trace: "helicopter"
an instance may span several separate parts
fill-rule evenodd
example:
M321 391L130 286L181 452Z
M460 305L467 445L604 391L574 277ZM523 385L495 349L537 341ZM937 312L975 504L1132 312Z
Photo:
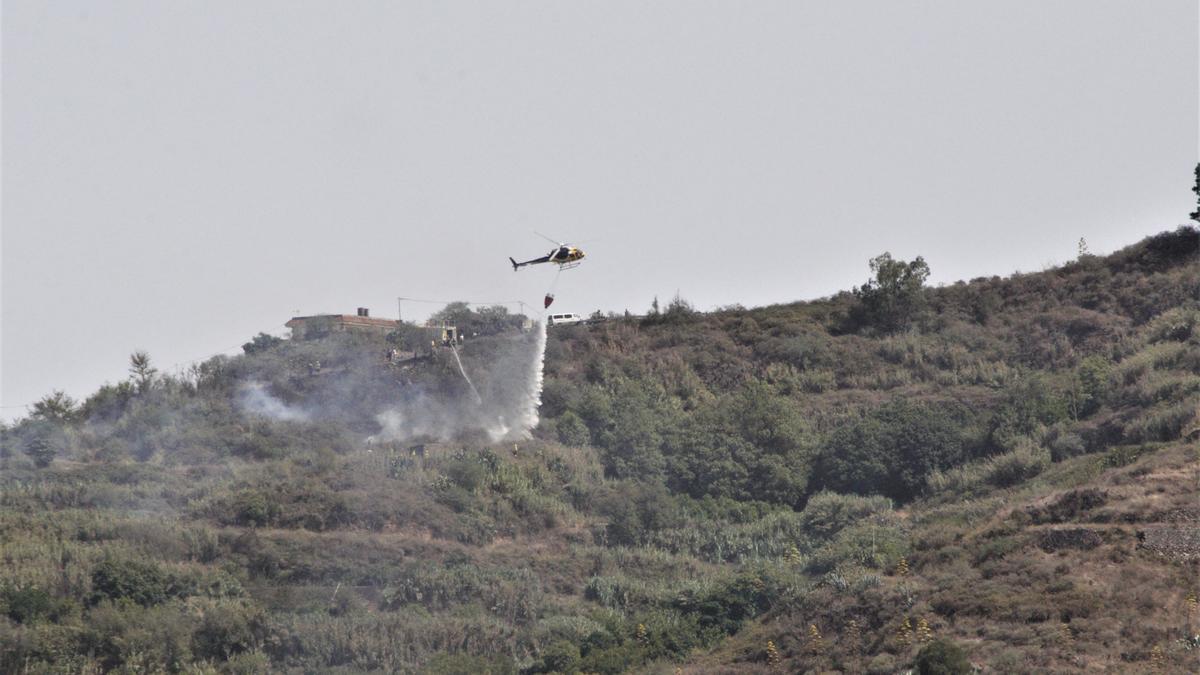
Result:
M539 233L539 235L557 245L545 256L518 263L513 257L509 258L515 273L519 268L529 265L552 262L559 265L560 269L571 269L578 266L585 255L584 251L580 248L566 244L557 242Z

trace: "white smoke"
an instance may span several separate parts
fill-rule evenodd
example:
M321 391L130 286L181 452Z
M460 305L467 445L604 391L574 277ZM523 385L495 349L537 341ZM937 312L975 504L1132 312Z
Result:
M474 355L469 347L460 355L456 349L452 356L470 391L471 398L428 395L423 391L409 391L403 401L374 416L381 430L367 442L405 441L413 439L453 440L465 434L482 433L492 442L528 439L539 421L538 411L542 389L546 340L546 325L540 321L530 333L512 336L496 350ZM463 364L464 359L476 358L473 363ZM475 375L477 382L473 382L467 371Z
M305 421L310 417L306 411L287 404L271 394L263 383L256 381L248 381L239 387L237 402L242 411L247 414L268 418L279 421Z

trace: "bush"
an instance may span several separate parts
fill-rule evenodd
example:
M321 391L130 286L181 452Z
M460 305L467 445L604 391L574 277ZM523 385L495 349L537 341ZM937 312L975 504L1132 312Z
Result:
M615 485L613 490L601 497L598 504L598 511L609 519L605 531L608 545L640 545L650 533L681 524L683 515L678 504L665 488L660 485L644 483L626 482Z
M1075 375L1075 384L1071 393L1075 416L1079 418L1088 417L1094 413L1105 403L1109 393L1112 364L1109 360L1099 356L1089 356L1077 367Z
M576 673L581 659L579 646L565 640L559 640L548 646L543 652L538 665L530 673Z
M43 589L32 586L16 587L6 585L0 589L0 611L17 623L30 624L45 619L55 622L71 611L71 601L55 598Z
M57 456L64 452L68 444L67 434L60 423L51 421L35 421L31 426L25 438L23 451L34 463L39 468L47 468Z
M873 523L869 522L858 523L843 530L813 553L806 563L806 571L815 575L827 573L847 564L855 565L877 570L883 569L901 557L909 554L910 542L906 533L893 518L892 522Z
M808 489L814 442L797 408L789 401L777 395L766 384L756 383L744 387L699 411L684 428L666 438L668 484L674 489L698 497L730 498L741 501L762 501L795 507L801 503Z
M730 580L701 592L690 590L680 593L674 602L674 608L696 620L700 629L731 635L737 632L745 621L755 618L770 608L775 601L780 599L785 592L766 569L746 569Z
M810 498L805 508L800 515L801 524L806 534L815 539L822 540L831 538L843 529L877 513L886 513L891 511L893 507L891 500L877 496L842 495L830 492L821 492Z
M1050 456L1047 450L1028 441L1011 452L989 459L985 466L985 479L989 484L999 487L1010 487L1036 476L1042 472L1050 463Z
M989 426L987 443L993 451L1007 451L1015 449L1024 438L1035 434L1045 427L1067 418L1068 414L1067 399L1051 388L1043 376L1035 375L1024 377L1006 388L1003 401L993 416Z
M236 524L254 527L267 525L273 522L279 515L279 506L275 501L261 490L255 489L247 489L240 492L233 498L231 506Z
M634 478L642 480L655 480L662 476L664 461L662 451L663 431L670 428L674 421L674 410L668 406L660 387L623 377L615 377L609 391L591 390L584 398L582 416L588 423L593 441L603 449L601 456L607 475L617 478Z
M92 654L102 663L102 672L182 672L193 659L191 648L192 631L197 619L177 605L167 604L146 608L124 602L116 603L105 602L89 610L87 624L79 636L78 649L80 653Z
M260 332L248 342L242 345L243 352L248 355L263 351L268 350L284 342L281 338Z
M1127 426L1125 432L1125 441L1130 443L1174 440L1182 437L1185 429L1196 429L1200 413L1194 401L1185 400L1171 405L1161 405L1141 412L1138 418Z
M961 463L964 455L960 428L943 409L901 399L896 399L862 418L836 429L823 446L817 466L817 483L823 488L845 493L881 494L901 502L911 500L923 490L929 474Z
M420 672L426 675L515 675L518 671L509 658L499 657L474 656L466 654L444 654L437 654Z
M1058 462L1087 453L1087 445L1082 437L1075 433L1068 432L1057 435L1050 440L1051 461Z
M577 414L571 411L567 411L556 420L557 435L560 442L564 445L572 447L582 447L590 444L590 433L586 424Z
M868 675L892 675L900 670L894 656L886 652L877 654L867 663L867 671Z
M1107 492L1094 488L1087 488L1071 491L1062 495L1052 503L1043 507L1029 507L1027 510L1034 524L1053 523L1060 523L1075 519L1086 512L1104 505L1107 501Z
M265 632L265 623L260 612L245 608L237 604L224 603L210 606L205 609L199 626L193 636L192 648L197 657L223 662L235 655L252 649L259 644Z
M923 647L917 655L914 665L916 672L920 675L968 675L973 669L964 651L954 643L947 639L938 638Z
M1197 327L1200 323L1200 312L1194 309L1174 308L1163 313L1152 322L1150 328L1150 342L1172 341L1185 342L1196 333Z
M487 477L487 469L481 462L465 458L451 462L444 470L446 477L456 485L469 492L473 492L482 486Z
M174 590L171 577L154 563L131 560L120 561L110 558L99 562L92 572L92 589L91 604L96 604L103 600L128 600L143 606L156 605L168 599Z

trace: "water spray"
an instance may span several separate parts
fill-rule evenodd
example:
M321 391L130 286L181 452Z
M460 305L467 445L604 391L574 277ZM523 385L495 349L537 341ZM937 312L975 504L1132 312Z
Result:
M466 373L456 347L454 339L451 339L450 344L454 358L461 373L471 390L475 399L476 405L482 405L483 401L478 391L468 375Z
M531 431L539 424L539 411L543 386L544 370L544 359L547 334L547 323L544 318L538 322L536 341L530 379L529 392L521 408L521 433L524 438L528 438Z

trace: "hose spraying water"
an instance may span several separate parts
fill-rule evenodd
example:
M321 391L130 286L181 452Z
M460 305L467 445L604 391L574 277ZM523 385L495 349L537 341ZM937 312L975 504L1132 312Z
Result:
M476 405L482 405L483 400L471 379L466 373L456 347L453 339L450 343L453 355L460 372L469 386L475 399Z

